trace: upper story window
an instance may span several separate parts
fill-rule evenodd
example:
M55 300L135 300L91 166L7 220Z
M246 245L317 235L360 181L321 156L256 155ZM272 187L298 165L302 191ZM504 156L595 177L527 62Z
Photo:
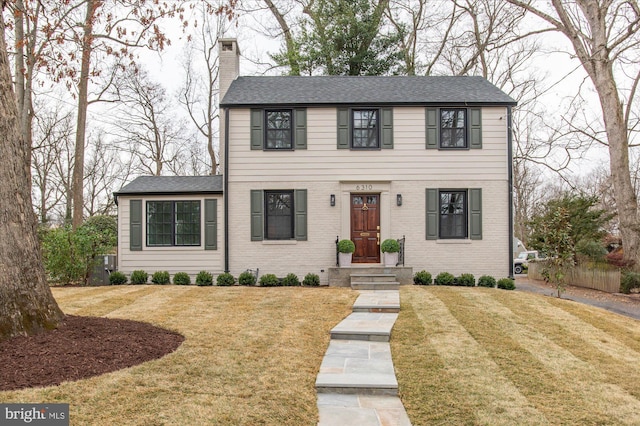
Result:
M441 190L439 193L439 238L444 239L467 238L468 234L467 229L468 218L467 205L467 191L463 190L451 191Z
M379 148L379 132L378 117L379 111L376 109L354 109L352 112L352 148L357 149L364 149Z
M295 108L291 109L283 108L255 108L250 110L250 150L275 151L290 151L302 149L307 149L307 110L304 108Z
M265 113L266 120L265 133L265 149L292 149L292 110L266 110Z
M201 229L200 225L201 219L201 210L200 201L147 201L147 246L199 246L201 241Z
M468 148L467 136L466 109L440 109L440 148Z

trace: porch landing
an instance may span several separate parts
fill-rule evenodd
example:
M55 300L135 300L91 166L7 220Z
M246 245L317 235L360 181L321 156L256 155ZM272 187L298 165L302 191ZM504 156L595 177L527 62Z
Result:
M386 267L380 264L352 264L352 267L332 267L328 268L329 285L340 287L351 287L352 281L352 275L381 275L390 274L395 275L395 279L400 285L413 284L413 268L400 266L396 267Z

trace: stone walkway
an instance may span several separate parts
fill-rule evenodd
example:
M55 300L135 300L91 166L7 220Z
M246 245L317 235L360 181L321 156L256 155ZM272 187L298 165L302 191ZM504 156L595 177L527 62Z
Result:
M400 307L398 289L394 290L360 290L360 295L354 304L353 313L331 330L331 340L320 368L316 383L320 421L318 426L411 426L410 421L398 396L398 386L392 361L389 341L392 328L397 318Z

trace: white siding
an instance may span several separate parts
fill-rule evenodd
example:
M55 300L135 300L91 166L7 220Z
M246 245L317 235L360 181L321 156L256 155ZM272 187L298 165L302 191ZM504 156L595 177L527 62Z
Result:
M235 275L247 269L260 269L260 274L273 273L281 277L292 271L302 279L307 272L319 273L323 282L327 283L327 268L335 266L335 238L349 238L348 196L364 184L373 188L367 192L381 192L381 239L406 237L405 265L413 267L414 272L425 269L434 274L445 271L455 274L472 273L478 277L486 273L500 278L508 275L509 262L507 128L506 107L482 108L482 149L450 151L425 148L425 109L421 107L394 107L394 148L370 151L336 149L336 108L307 108L307 150L273 151L251 150L249 136L249 109L230 110L229 200L230 272ZM308 201L308 240L280 242L270 241L250 241L250 191L256 189L306 189ZM482 188L483 240L426 240L425 193L427 188L467 189ZM336 206L331 208L329 200L331 194L336 194ZM396 194L402 194L403 206L396 206Z
M177 272L187 272L192 278L192 283L198 271L205 270L216 275L222 273L224 268L223 221L223 201L221 195L193 196L118 196L118 270L128 275L135 270L145 270L150 276L157 271L168 271L172 277ZM170 200L201 200L201 247L146 247L146 201L167 201ZM217 207L218 231L218 250L204 250L204 199L218 199ZM143 247L142 251L130 251L130 231L129 227L130 215L130 199L141 199L143 212L142 219Z
M414 107L394 108L394 148L375 151L336 149L336 108L308 108L307 113L307 134L308 146L306 150L284 151L271 151L251 150L249 136L249 109L230 110L229 182L256 181L256 176L271 180L293 180L311 181L331 179L338 180L370 179L389 180L419 180L434 176L454 180L475 179L480 178L489 180L506 179L507 173L506 126L506 108L482 108L482 126L483 148L457 151L425 149L425 109Z

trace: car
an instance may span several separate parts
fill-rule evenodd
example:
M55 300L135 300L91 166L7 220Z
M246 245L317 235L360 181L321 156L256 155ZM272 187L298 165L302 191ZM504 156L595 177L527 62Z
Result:
M527 270L529 261L534 260L538 260L544 258L539 255L538 251L524 251L519 253L517 258L514 261L514 273L519 274L523 273L526 268Z

